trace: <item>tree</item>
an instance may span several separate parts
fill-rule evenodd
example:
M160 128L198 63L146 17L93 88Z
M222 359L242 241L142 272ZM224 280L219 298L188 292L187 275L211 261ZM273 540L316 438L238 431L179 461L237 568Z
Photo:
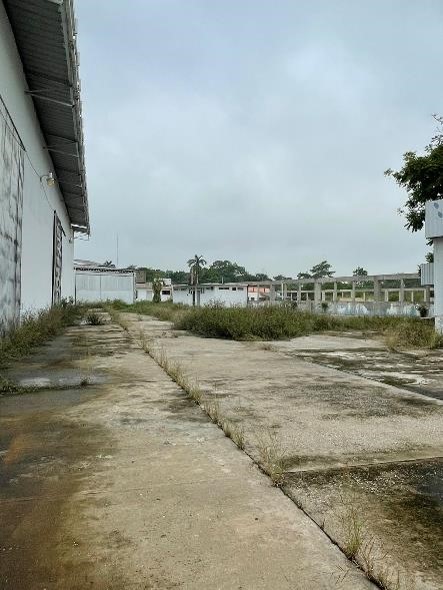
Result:
M297 279L308 279L312 278L309 272L299 272L297 275Z
M363 277L364 276L368 276L368 274L367 270L362 267L358 266L357 268L353 270L353 276ZM371 287L373 283L370 281L357 281L356 283L355 281L355 286L361 288L367 288Z
M201 277L201 282L236 282L245 280L247 273L245 268L234 262L227 260L215 260L209 267L202 270Z
M421 230L424 224L425 214L425 203L430 200L435 200L443 197L443 116L433 115L438 125L436 134L431 140L430 144L425 147L425 155L417 156L416 152L409 151L403 154L403 167L396 172L391 169L385 170L385 175L393 177L399 186L406 189L408 196L404 207L399 210L406 218L405 228L414 232Z
M315 279L327 277L331 277L336 273L332 269L332 265L325 260L324 260L319 263L313 266L310 270L310 276Z
M360 266L353 270L353 276L368 276L368 272L364 268Z
M199 278L200 274L202 268L207 264L202 255L199 256L194 254L194 258L189 259L187 263L190 269L191 273L191 284L194 285L193 294L193 306L195 306L196 300L195 302L196 296L196 288L199 282Z
M202 255L195 255L194 258L189 259L187 263L191 271L191 283L198 286L201 269L207 264Z
M189 283L189 273L185 271L180 271L166 270L165 273L165 277L171 278L172 283L175 284L185 284Z
M161 280L157 278L155 278L152 283L153 293L153 302L156 303L160 303L161 301L161 292L163 284Z

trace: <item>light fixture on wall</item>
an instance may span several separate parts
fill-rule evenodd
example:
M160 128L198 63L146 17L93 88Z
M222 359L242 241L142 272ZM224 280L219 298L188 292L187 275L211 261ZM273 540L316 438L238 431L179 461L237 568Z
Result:
M53 172L49 172L48 174L40 176L40 180L42 183L44 178L45 180L47 185L50 187L54 186L55 182L55 178L54 177Z

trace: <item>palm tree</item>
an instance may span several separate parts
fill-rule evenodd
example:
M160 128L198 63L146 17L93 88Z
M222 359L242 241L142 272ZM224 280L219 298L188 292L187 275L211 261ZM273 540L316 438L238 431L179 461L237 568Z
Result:
M201 256L195 255L194 258L189 259L187 262L191 272L191 283L194 287L193 292L193 306L195 306L196 300L195 302L196 296L196 288L199 282L199 277L201 269L207 264L206 260Z

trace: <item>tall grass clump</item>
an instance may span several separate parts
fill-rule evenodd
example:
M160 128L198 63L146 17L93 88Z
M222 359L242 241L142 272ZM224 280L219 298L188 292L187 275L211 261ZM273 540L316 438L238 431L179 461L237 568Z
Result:
M435 331L433 323L421 320L402 318L394 325L389 328L386 332L386 344L391 349L414 348L422 348L433 349L443 347L443 336L439 334Z
M72 325L78 320L84 311L82 307L70 304L64 304L42 310L35 313L27 313L22 316L20 324L8 331L0 340L0 366L4 366L11 362L22 358L31 353L34 348L42 344L61 333L65 327Z
M257 437L257 445L260 459L259 463L264 472L269 476L274 486L279 487L283 484L284 478L288 463L288 458L283 448L275 435L272 431L261 432Z

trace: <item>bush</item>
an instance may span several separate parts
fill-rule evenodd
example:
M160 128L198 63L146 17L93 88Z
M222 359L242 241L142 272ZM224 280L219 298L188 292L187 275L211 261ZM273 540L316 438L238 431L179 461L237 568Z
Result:
M398 323L387 331L387 343L390 348L422 348L435 349L443 346L443 337L436 333L432 322L402 318Z
M104 321L102 316L96 312L91 312L86 315L86 323L90 325L96 326L103 325Z

